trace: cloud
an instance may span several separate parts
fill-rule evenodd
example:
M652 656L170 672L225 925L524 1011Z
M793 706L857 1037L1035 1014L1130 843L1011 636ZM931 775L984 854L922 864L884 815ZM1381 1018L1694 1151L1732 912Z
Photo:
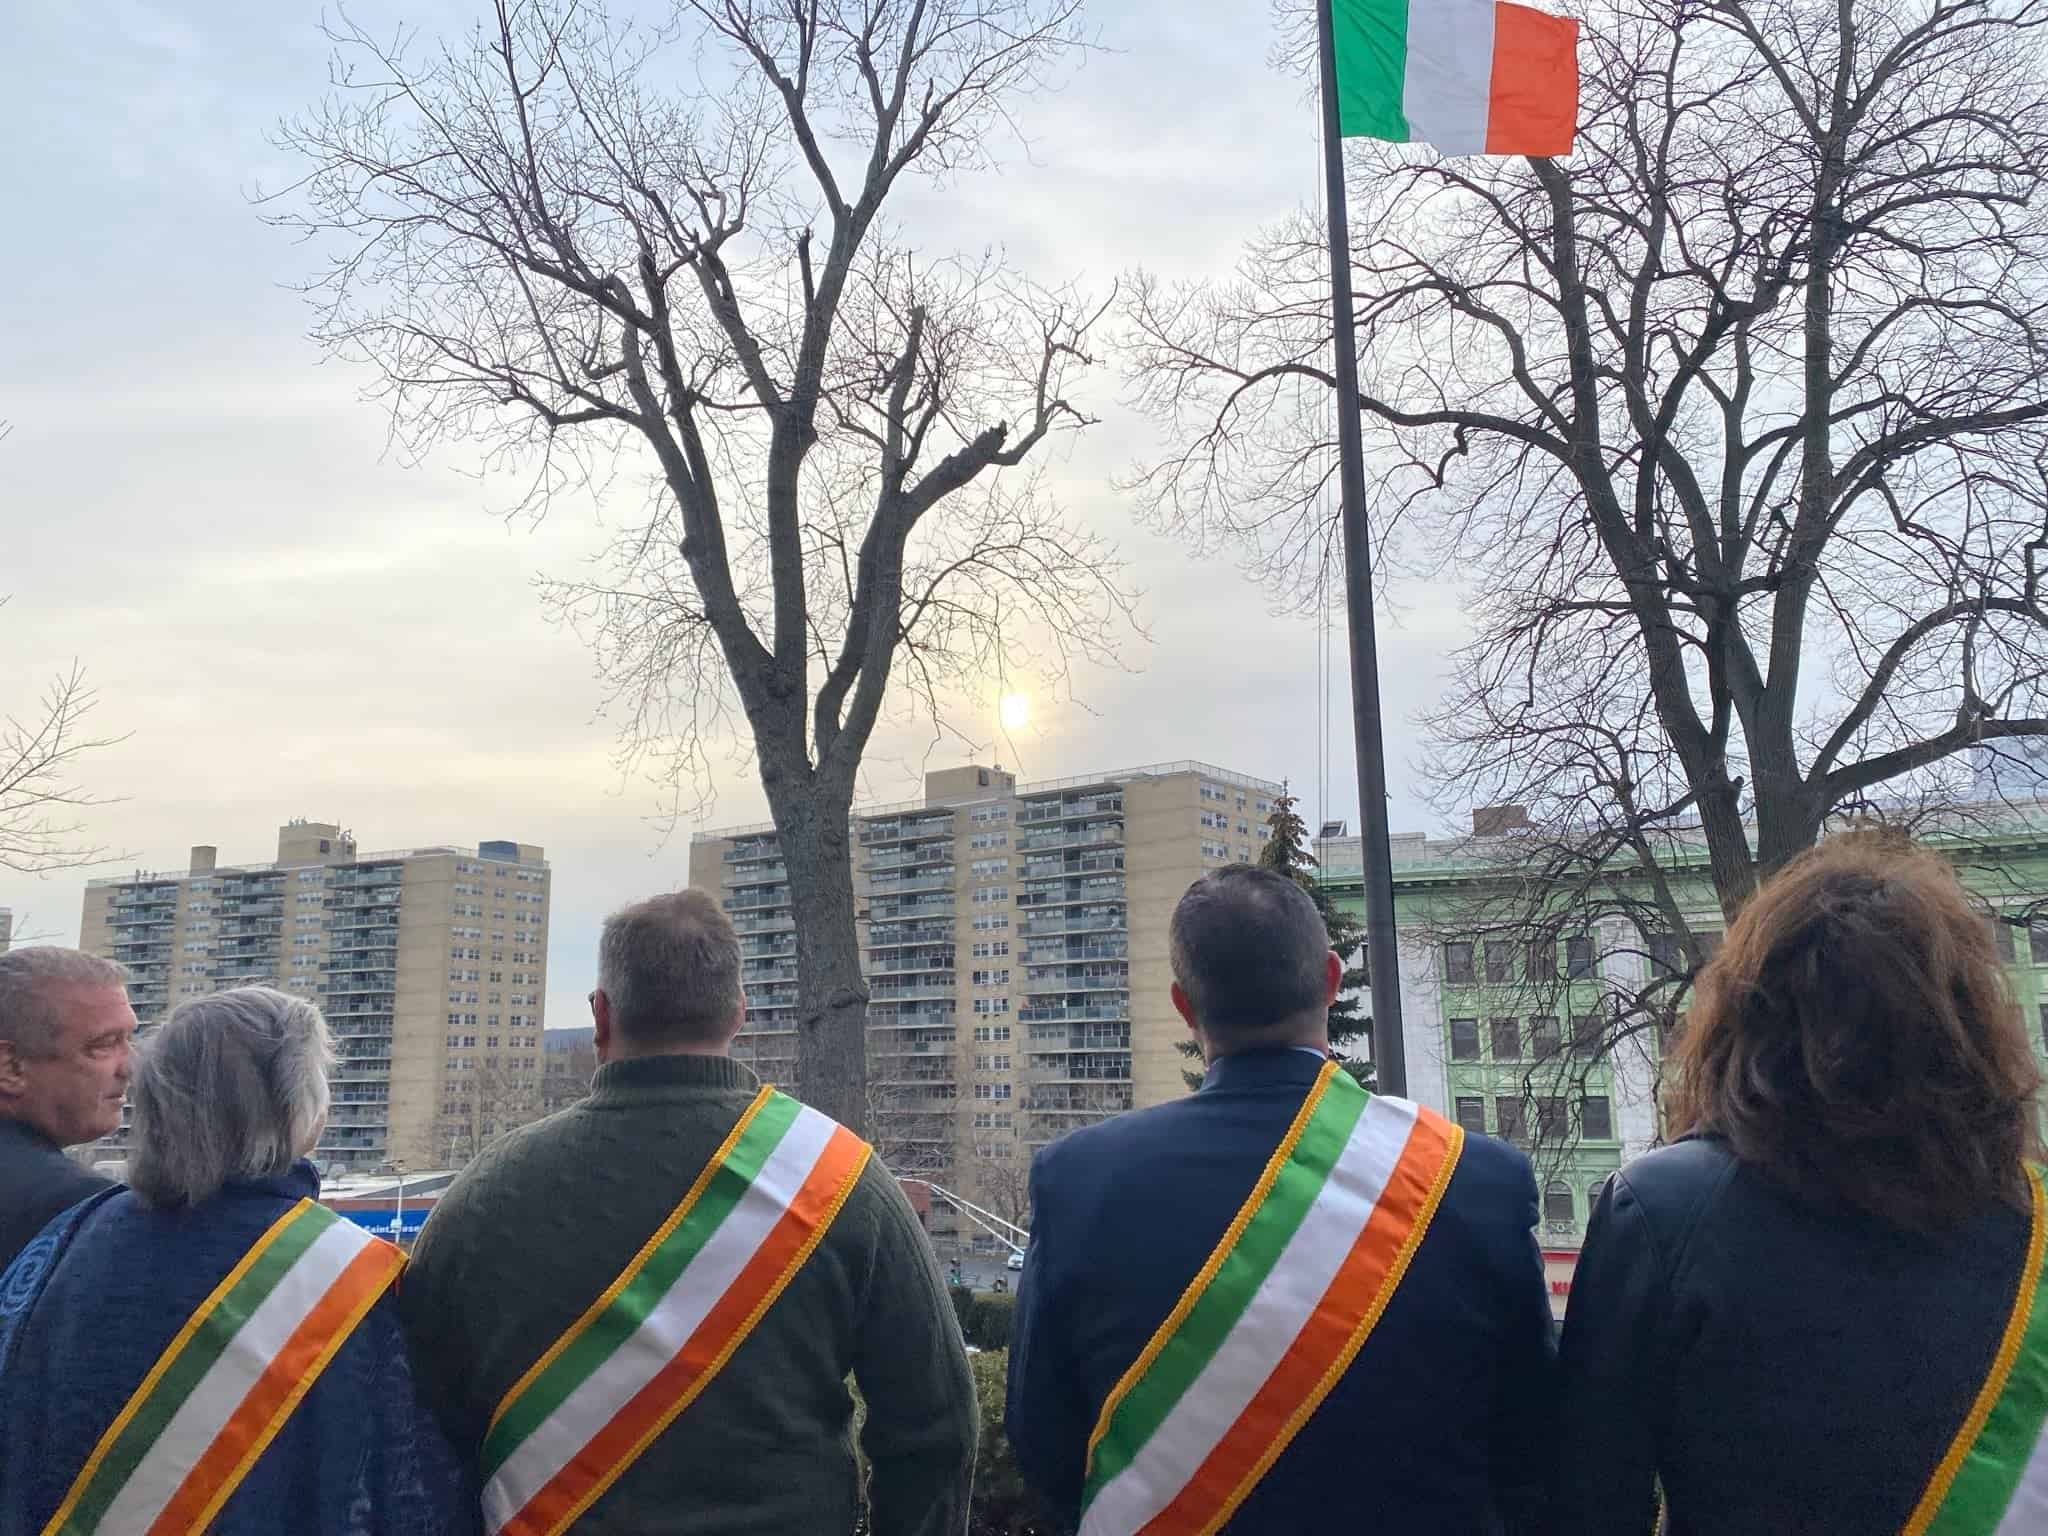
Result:
M309 274L313 255L262 224L248 194L290 173L266 142L272 123L325 88L317 6L225 2L185 8L124 2L110 7L39 6L20 18L0 78L20 134L1 151L15 202L36 209L36 236L0 248L0 416L17 424L0 451L0 523L7 535L0 633L8 658L0 707L24 708L42 676L78 657L102 692L101 725L131 736L86 764L89 787L122 800L94 818L95 836L145 867L182 867L189 843L215 842L228 862L271 857L275 826L295 815L346 822L368 848L507 837L546 844L556 869L550 1023L579 1023L598 920L621 901L683 879L688 828L663 842L655 788L618 774L589 656L543 617L530 586L535 573L571 574L600 541L599 508L566 503L538 529L502 524L505 488L463 477L455 453L411 469L386 453L385 425L349 368L318 365L294 283ZM1227 271L1256 224L1316 195L1315 121L1298 82L1267 71L1264 15L1237 3L1170 7L1097 4L1102 46L1058 93L1023 108L1030 152L1003 170L906 197L900 216L927 252L999 246L1034 277L1106 283L1136 263L1184 274ZM1325 677L1312 624L1269 617L1264 596L1232 567L1135 528L1108 480L1143 453L1148 430L1116 406L1117 379L1106 369L1085 386L1105 422L1054 467L1060 497L1079 518L1116 536L1144 589L1154 644L1075 679L1081 705L1038 704L1031 727L998 754L1029 779L1192 757L1295 783L1312 813L1355 818L1340 602ZM1390 721L1432 703L1461 627L1454 592L1412 587L1380 639ZM921 770L958 757L927 730L892 722L875 741L863 787L879 800L916 794ZM60 938L75 934L84 876L32 881L0 872L0 897ZM766 806L743 761L718 763L716 823L757 820ZM1421 825L1405 729L1390 744L1397 824ZM404 10L428 34L469 24L475 8L453 3ZM397 7L362 5L367 25L390 25Z

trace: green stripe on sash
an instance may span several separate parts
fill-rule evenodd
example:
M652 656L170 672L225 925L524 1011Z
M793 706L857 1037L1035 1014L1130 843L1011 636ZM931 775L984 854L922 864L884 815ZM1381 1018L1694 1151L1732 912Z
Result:
M200 1318L198 1326L168 1360L152 1387L99 1461L59 1531L68 1536L89 1536L155 1442L237 1333L311 1244L341 1217L323 1206L307 1200L291 1215L245 1273Z
M1957 1469L1952 1483L1925 1529L1929 1536L1984 1536L1995 1529L2006 1512L2028 1462L2048 1423L2048 1267L2032 1278L2031 1294L2018 1295L2014 1304L2030 1310L2003 1387ZM2040 1247L2042 1191L2040 1171L2029 1168L2037 1227L2030 1254Z
M1127 1467L1207 1365L1257 1293L1327 1181L1371 1097L1344 1072L1332 1074L1294 1149L1248 1222L1170 1338L1114 1410L1089 1459L1084 1504Z
M620 1288L617 1294L534 1380L511 1401L486 1435L482 1459L483 1481L488 1481L530 1435L555 1412L570 1395L632 1337L748 1191L767 1160L802 1111L798 1100L777 1092L768 1096L685 1216Z

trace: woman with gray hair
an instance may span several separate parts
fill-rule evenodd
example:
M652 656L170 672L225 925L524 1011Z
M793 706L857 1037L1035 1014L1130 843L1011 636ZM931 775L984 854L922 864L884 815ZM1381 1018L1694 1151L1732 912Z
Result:
M100 1194L51 1224L0 1277L0 1534L212 1532L224 1536L287 1531L308 1536L469 1536L477 1520L451 1453L415 1395L392 1293L403 1255L318 1204L318 1176L307 1158L327 1121L332 1052L324 1020L312 1005L270 989L250 986L185 1003L142 1045L133 1080L130 1188Z

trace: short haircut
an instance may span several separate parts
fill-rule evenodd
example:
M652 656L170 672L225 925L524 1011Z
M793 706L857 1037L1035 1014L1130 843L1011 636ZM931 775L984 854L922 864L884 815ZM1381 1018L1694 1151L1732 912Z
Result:
M1272 869L1237 863L1204 874L1183 894L1170 923L1171 969L1204 1030L1236 1039L1251 1039L1325 1008L1329 934L1315 903L1297 881Z
M127 971L115 962L74 949L52 946L31 946L0 953L0 1040L11 1044L25 1057L46 1057L56 1050L61 1035L64 1011L62 994L73 989L125 987Z
M614 1026L629 1040L644 1045L703 1043L722 1038L741 1005L740 948L732 923L712 896L694 888L652 897L611 914L602 926L597 983L608 997Z
M1752 895L1703 973L1678 1047L1671 1110L1674 1131L1721 1134L1737 1157L1801 1196L1849 1205L1896 1226L1921 1230L1951 1229L1993 1199L2028 1205L2023 1161L2040 1156L2034 1106L2040 1078L1985 918L1972 904L1947 861L1896 834L1867 831L1840 835L1793 861Z
M133 1078L129 1184L152 1207L182 1207L206 1201L230 1179L262 1177L287 1171L306 1146L329 1103L327 1073L334 1061L328 1030L317 1007L267 987L243 987L186 1002L143 1041Z

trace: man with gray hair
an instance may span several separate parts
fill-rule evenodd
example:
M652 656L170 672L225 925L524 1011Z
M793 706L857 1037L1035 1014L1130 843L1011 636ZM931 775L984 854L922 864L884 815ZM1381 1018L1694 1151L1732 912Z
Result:
M745 1016L739 938L712 896L691 889L633 904L605 921L592 1005L599 1068L588 1100L499 1140L463 1172L428 1219L400 1298L414 1357L430 1399L481 1489L485 1527L494 1535L558 1530L587 1517L590 1530L681 1536L761 1536L853 1530L861 1502L848 1376L865 1400L868 1529L875 1536L955 1536L964 1528L976 1440L977 1408L959 1331L923 1232L897 1183L852 1132L767 1086L728 1054Z
M125 990L125 972L113 962L65 947L31 946L0 954L0 1272L59 1213L110 1184L65 1157L62 1148L91 1142L117 1129L129 1080L131 1048L137 1022Z

